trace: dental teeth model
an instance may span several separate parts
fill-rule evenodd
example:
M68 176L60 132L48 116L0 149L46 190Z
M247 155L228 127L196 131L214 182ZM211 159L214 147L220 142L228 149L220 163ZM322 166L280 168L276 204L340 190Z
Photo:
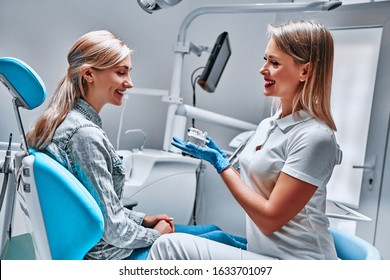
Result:
M192 127L189 129L188 136L188 141L196 145L201 146L206 146L204 145L210 141L206 139L207 135L207 132L204 132L198 129Z

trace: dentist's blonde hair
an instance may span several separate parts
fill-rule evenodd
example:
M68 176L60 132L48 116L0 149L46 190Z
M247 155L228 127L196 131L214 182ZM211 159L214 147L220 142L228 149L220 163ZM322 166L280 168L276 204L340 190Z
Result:
M89 67L102 70L111 68L117 65L133 52L125 44L111 32L104 30L90 32L80 37L70 49L67 58L69 66L66 74L59 83L44 114L38 120L33 129L31 129L27 135L27 141L29 146L40 150L45 149L50 142L53 136L55 131L73 107L77 98L85 98L86 90L86 84L82 75L83 71Z
M291 56L297 64L309 64L307 80L301 83L301 90L295 97L293 103L293 114L297 114L300 109L308 112L316 118L323 121L332 129L336 132L336 126L331 114L331 88L333 71L334 49L333 39L328 29L318 22L313 20L292 20L284 24L276 26L269 25L268 31L271 37L282 51Z

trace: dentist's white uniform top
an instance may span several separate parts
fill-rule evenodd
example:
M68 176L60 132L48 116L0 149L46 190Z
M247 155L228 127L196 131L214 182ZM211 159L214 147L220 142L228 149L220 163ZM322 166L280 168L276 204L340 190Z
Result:
M326 185L330 178L334 167L341 159L341 152L338 147L333 131L323 122L313 118L308 113L301 111L299 119L291 115L277 120L277 114L262 121L252 139L240 155L240 170L243 181L268 200L281 171L298 179L316 186L317 190L304 208L291 220L279 230L267 236L261 232L247 215L246 228L248 243L247 250L255 253L280 259L337 259L332 237L328 229L329 222L325 215L326 199Z

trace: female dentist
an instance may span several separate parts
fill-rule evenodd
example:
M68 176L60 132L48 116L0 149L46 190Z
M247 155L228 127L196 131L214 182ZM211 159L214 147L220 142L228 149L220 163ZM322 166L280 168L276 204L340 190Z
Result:
M211 163L215 168L232 194L246 213L246 230L247 246L245 250L184 234L178 233L162 236L153 244L149 259L316 259L337 259L332 236L328 228L329 223L325 214L326 196L326 186L332 174L334 166L339 162L341 153L337 144L334 133L336 126L331 116L330 103L334 49L332 35L324 26L315 21L297 20L282 25L269 27L270 40L267 45L264 58L265 62L259 73L264 76L264 95L272 97L278 102L276 112L273 116L262 121L258 127L254 136L240 155L240 175L223 156L213 140L203 148L174 137L172 144L182 150Z

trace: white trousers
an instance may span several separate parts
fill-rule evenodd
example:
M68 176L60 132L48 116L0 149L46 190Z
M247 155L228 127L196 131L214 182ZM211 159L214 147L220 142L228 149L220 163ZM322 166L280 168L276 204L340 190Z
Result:
M172 234L165 234L158 238L153 244L148 257L149 260L264 260L275 259L261 255L217 242L205 238L183 233L174 233Z

